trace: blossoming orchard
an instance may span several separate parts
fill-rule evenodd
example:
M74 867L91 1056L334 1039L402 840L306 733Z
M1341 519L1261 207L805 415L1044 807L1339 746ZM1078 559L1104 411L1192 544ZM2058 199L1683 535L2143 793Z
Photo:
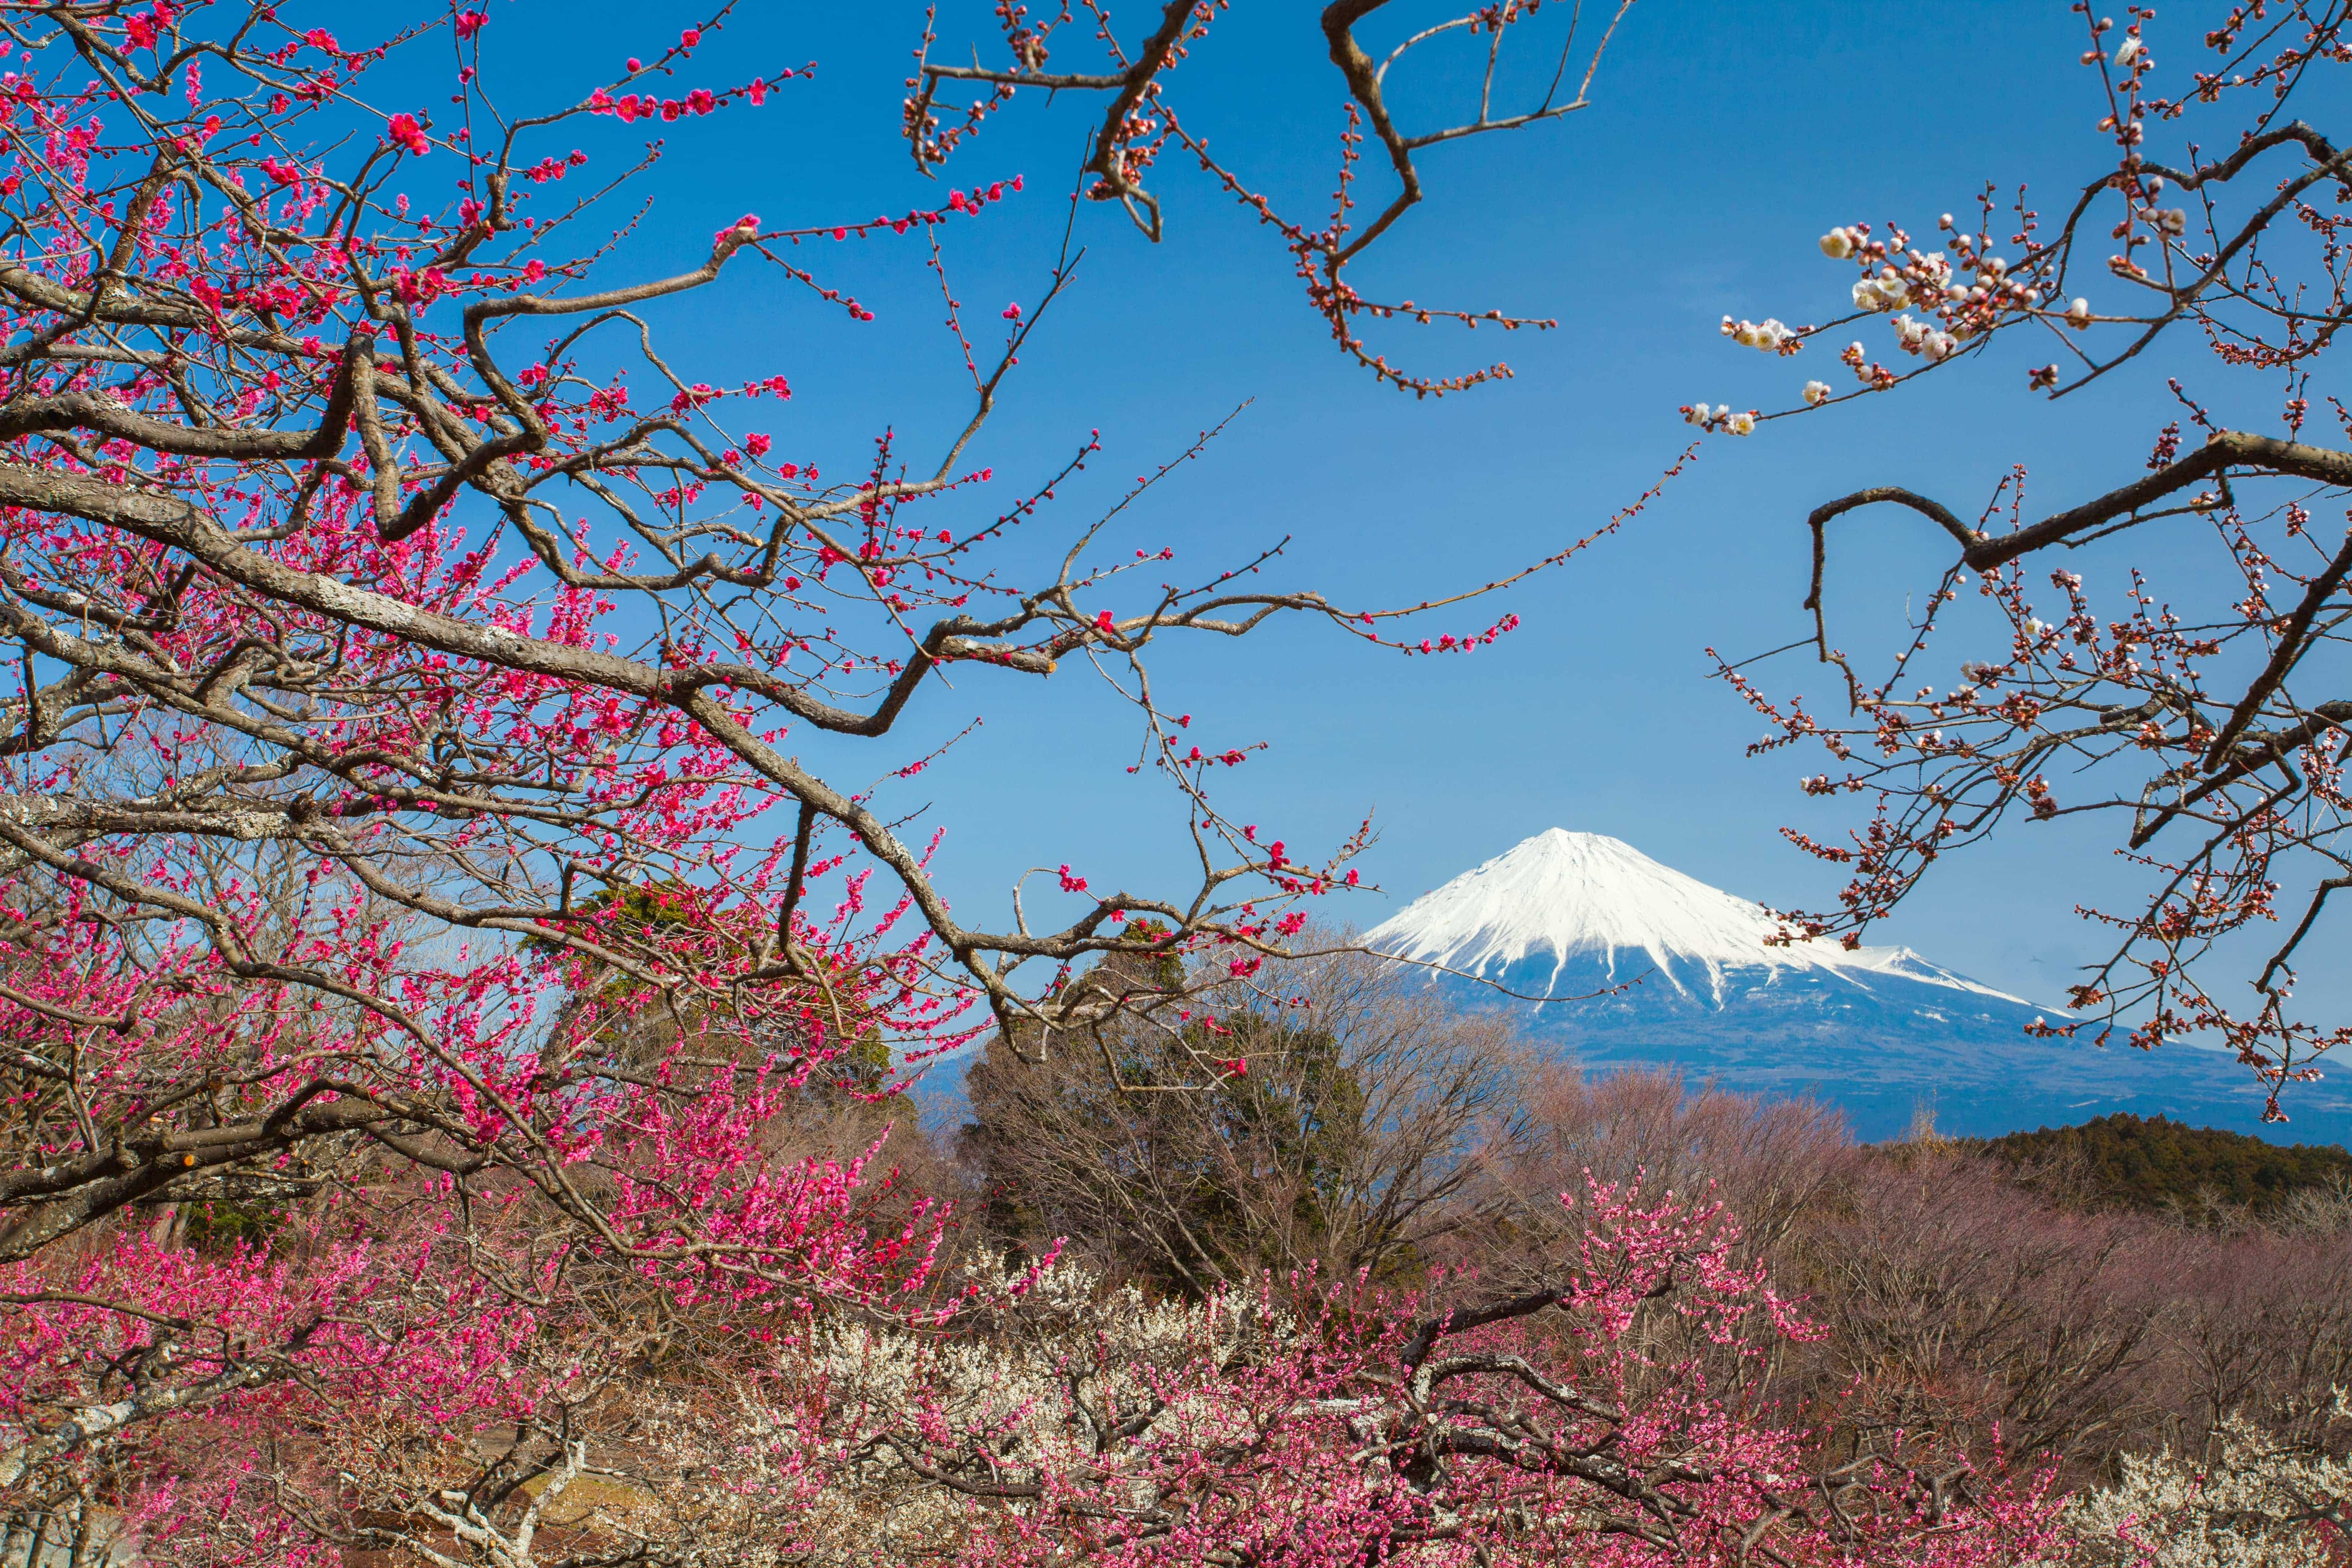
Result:
M1191 211L1235 203L1358 383L1446 402L1511 395L1509 363L1422 329L1542 334L1551 320L1360 293L1358 258L1409 268L1437 153L1507 133L1552 157L1633 9L1523 0L1426 17L1398 0L1332 0L1311 42L1337 130L1328 213L1294 216L1268 146L1211 144L1171 86L1238 29L1224 0L908 12L910 75L869 117L927 179L919 204L709 211L635 195L696 125L766 138L824 66L746 53L746 13L632 7L596 75L514 69L501 34L551 24L527 5L0 0L0 619L15 658L0 736L0 1563L541 1567L809 1563L2026 1564L2115 1536L2068 1458L1974 1427L1884 1435L1784 1374L1833 1335L1780 1239L1711 1187L1592 1164L1513 1190L1525 1114L1462 1115L1412 1147L1444 1215L1396 1269L1297 1265L1192 1290L1118 1275L1096 1237L1017 1237L1017 1201L915 1131L908 1077L968 1047L1054 1088L1080 1061L1131 1104L1179 1094L1313 1163L1286 1235L1402 1186L1327 1174L1398 1127L1289 967L1358 948L1338 905L1375 835L1244 820L1221 793L1268 744L1240 721L1162 705L1161 652L1305 629L1376 668L1494 647L1521 626L1501 592L1629 529L1692 457L1676 429L1622 505L1498 574L1434 548L1396 603L1287 585L1285 542L1203 564L1112 527L1150 491L1216 465L1215 429L1153 460L1084 520L1054 504L1113 462L1101 430L1024 469L993 448L999 408L1052 369L1042 326L1090 285L1085 237L1111 209L1173 247ZM2341 887L2343 703L2315 692L2352 564L2321 518L2352 457L2305 442L2310 369L2341 319L2343 153L2277 104L2349 48L2333 10L2241 7L2208 38L2085 17L2117 161L2055 222L1986 199L1924 237L1848 221L1822 239L1854 309L1823 327L1724 318L1724 335L1796 371L1853 332L1784 412L1813 415L1981 358L2004 333L2049 332L2063 354L2026 384L2064 396L2179 329L2200 329L2233 375L2279 378L2283 435L2221 426L2189 385L2143 478L2039 521L2011 476L1977 527L1924 495L1862 489L1813 513L1815 608L1835 518L1885 501L1928 518L1960 551L1934 603L1978 593L2009 629L1955 689L1864 679L1816 628L1857 716L1836 725L1727 669L1786 743L1826 743L1842 771L1810 786L1878 803L1854 848L1807 843L1856 872L1843 914L1791 922L1856 932L2004 816L2120 810L2155 890L2076 998L2155 1041L2218 1030L2286 1106L2334 1030L2292 1012L2293 967ZM1116 693L1134 773L1191 857L1164 884L1115 886L1062 850L990 922L951 905L938 860L960 819L898 813L884 787L939 768L938 710L1013 692L1091 725L1072 676ZM809 435L793 359L723 376L677 310L728 288L775 318L877 322L852 281L881 268L922 282L943 313L954 416L880 418L847 450ZM2239 601L2202 619L2138 581L2110 617L2072 572L2040 600L2026 558L2141 526L2210 528ZM957 249L1016 210L1066 204L1063 241L1016 300L966 307ZM2247 1011L2188 978L2190 960L2294 897ZM990 160L1013 127L1072 99L1088 117L1076 185ZM2245 101L2254 130L2167 164L2144 142ZM1696 403L1697 433L1767 437L1780 414ZM2116 253L2093 288L2075 249L2112 220ZM1189 1187L1152 1212L1239 1226ZM2166 99L2158 58L2213 57ZM2342 1499L2277 1524L2339 1531Z

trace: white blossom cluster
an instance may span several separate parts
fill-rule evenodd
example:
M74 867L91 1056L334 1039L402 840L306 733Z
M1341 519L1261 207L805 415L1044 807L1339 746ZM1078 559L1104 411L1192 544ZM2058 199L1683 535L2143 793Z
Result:
M1966 251L1958 268L1949 256L1907 247L1882 263L1875 273L1866 275L1853 285L1852 299L1857 308L1877 313L1914 305L1950 312L1971 307L2031 308L2041 303L2041 289L2011 276L2009 260L2001 256ZM1850 231L1833 230L1820 241L1825 252L1853 254Z
M2014 273L2008 258L1992 253L1990 236L1958 234L1952 215L1945 214L1937 226L1953 234L1943 252L1915 247L1900 228L1890 228L1884 239L1874 240L1867 226L1840 226L1819 237L1818 248L1831 259L1860 261L1863 272L1850 290L1853 306L1864 312L1890 315L1898 345L1907 353L1938 364L2017 312L2038 314L2055 309L2055 300L2045 306L2041 287ZM1796 353L1814 329L1793 330L1774 317L1756 321L1726 314L1719 331L1740 345L1782 355ZM1743 436L1754 430L1758 416L1699 401L1682 409L1686 424ZM1902 377L1870 360L1858 342L1839 356L1867 390L1885 390ZM1813 378L1801 385L1802 403L1810 406L1824 405L1835 395L1828 383ZM2081 330L2092 321L2088 301L2077 298L2062 313L2066 323ZM2055 385L2055 367L2032 373L2035 386ZM2149 214L2168 234L2181 232L2170 214Z
M1742 345L1770 353L1782 353L1785 345L1795 345L1801 341L1799 334L1776 319L1769 318L1761 323L1735 319L1727 314L1722 318L1721 332Z
M1867 275L1852 285L1851 297L1856 309L1873 312L1898 310L1913 302L1915 295L1924 300L1934 298L1925 287L1915 288L1914 280L1900 268L1889 263L1874 275ZM1936 257L1928 258L1941 264L1943 258ZM1945 268L1945 276L1948 276L1948 263Z
M1990 251L1987 236L1955 237L1948 255L1910 247L1897 230L1889 246L1872 246L1864 230L1839 226L1820 237L1820 248L1833 259L1885 258L1853 284L1850 294L1855 309L1873 313L1892 313L1898 343L1906 353L1939 363L1966 342L1993 329L2005 312L2039 310L2043 301L2041 289L2012 273L2010 260ZM2066 314L2071 325L2086 325L2089 306L2078 299ZM1949 213L1939 218L1939 228L1952 230L1955 222Z
M823 1392L817 1447L834 1479L813 1499L806 1528L814 1563L900 1561L951 1557L974 1523L974 1510L961 1493L924 1478L908 1459L919 1450L987 1451L1010 1473L1041 1463L1066 1468L1080 1460L1090 1438L1074 1416L1074 1398L1094 1411L1141 1409L1163 1388L1165 1373L1190 1363L1223 1364L1250 1344L1288 1337L1289 1320L1250 1297L1226 1297L1198 1302L1151 1301L1132 1285L1110 1289L1081 1265L1061 1263L1034 1274L984 1262L968 1268L984 1318L945 1335L905 1331L845 1321L826 1326L805 1350L807 1374ZM1171 1408L1162 1419L1222 1426L1221 1413Z
M2352 1495L2352 1462L2289 1447L2241 1416L2231 1415L2213 1436L2210 1458L2174 1453L2125 1457L2120 1479L2113 1486L2085 1490L2072 1500L2060 1520L2065 1543L2048 1564L2049 1568L2324 1568L2335 1562L2325 1531L2309 1521L2315 1508L2332 1506L2340 1511ZM2352 1419L2352 1408L2339 1392L2336 1415Z
M1685 423L1710 430L1722 430L1733 435L1744 437L1753 433L1757 423L1756 412L1752 410L1734 412L1728 405L1717 405L1711 408L1702 400L1682 408Z
M1958 345L1959 339L1954 332L1941 329L1905 313L1895 316L1892 321L1900 344L1908 353L1924 355L1930 363L1939 362L1949 355Z

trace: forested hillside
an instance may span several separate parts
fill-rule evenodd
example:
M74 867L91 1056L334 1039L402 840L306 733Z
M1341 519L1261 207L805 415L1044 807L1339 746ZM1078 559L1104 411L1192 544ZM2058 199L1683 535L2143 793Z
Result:
M2222 1130L2187 1126L2166 1118L2118 1113L2097 1118L2079 1126L2038 1129L1990 1139L1960 1141L1962 1146L2021 1172L2058 1171L2095 1202L2149 1211L2218 1204L2249 1208L2259 1216L2274 1213L2296 1194L2352 1182L2352 1152L2333 1144L2283 1145Z

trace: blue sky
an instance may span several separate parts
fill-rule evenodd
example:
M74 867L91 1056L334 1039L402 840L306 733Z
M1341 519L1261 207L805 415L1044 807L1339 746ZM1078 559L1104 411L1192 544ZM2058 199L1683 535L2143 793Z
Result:
M1917 26L1883 5L1642 2L1623 24L1585 110L1559 123L1423 154L1431 197L1358 271L1368 294L1559 319L1547 335L1391 326L1377 346L1413 367L1454 373L1506 351L1517 377L1430 404L1383 388L1333 351L1271 235L1181 165L1160 174L1169 238L1148 246L1112 207L1078 213L1087 256L1073 291L1042 327L976 455L1004 480L1041 475L1097 427L1108 454L1019 544L1030 561L1054 557L1117 489L1247 400L1226 436L1128 515L1109 549L1174 547L1180 572L1213 573L1286 535L1294 543L1268 578L1355 604L1413 602L1500 574L1591 530L1647 486L1686 442L1677 404L1787 405L1822 352L1776 362L1725 342L1721 314L1816 321L1839 312L1847 275L1814 248L1822 229L1857 218L1927 227L1990 180L2031 182L2047 205L2098 167L2100 103L2062 0L1943 9ZM2167 412L2153 375L2053 405L2024 393L2022 350L1878 400L1708 443L1701 459L1621 536L1433 631L1517 613L1521 630L1469 658L1402 660L1300 621L1218 646L1170 646L1154 665L1165 706L1199 714L1212 741L1273 747L1219 781L1234 816L1272 826L1297 848L1336 842L1369 810L1382 834L1364 869L1381 888L1341 912L1367 925L1411 897L1549 826L1613 834L1717 886L1786 905L1827 900L1836 879L1779 839L1782 823L1830 826L1792 787L1816 756L1743 757L1759 724L1708 672L1707 646L1741 658L1804 636L1805 511L1859 484L1903 482L1972 511L2016 462L2044 508L2083 500L2133 472ZM1100 888L1163 889L1183 875L1179 812L1164 784L1129 775L1135 725L1073 670L1046 684L972 677L919 703L899 753L843 752L836 773L862 781L985 716L984 728L923 779L945 884L965 919L1004 921L1008 885L1026 866L1070 862ZM766 107L677 125L623 264L678 261L746 209L772 225L863 218L941 199L908 161L897 114L921 8L877 0L856 7L751 5L723 34L721 77L814 59L820 69ZM967 413L933 287L911 240L804 253L878 316L857 327L751 267L667 309L659 324L690 376L721 384L782 370L796 391L776 438L845 473L887 424L918 454L934 450ZM1329 190L1342 100L1307 5L1235 6L1171 83L1186 121L1293 214L1318 215ZM2091 946L2072 905L2111 876L2105 842L2024 827L1944 872L1873 940L1900 941L1992 984L2050 999ZM978 320L1039 292L1095 102L1019 103L949 168L961 185L1024 174L1027 192L949 236L953 279ZM483 42L506 102L531 108L656 50L687 17L638 5L500 0ZM1874 647L1944 564L1934 537L1892 513L1851 520L1833 572L1845 646ZM1396 89L1408 112L1471 89L1476 55L1436 53ZM992 37L988 5L944 0L942 53ZM2128 556L2162 571L2196 555L2152 540ZM1405 5L1380 37L1449 13ZM1816 672L1791 658L1776 679L1813 687ZM625 150L607 120L598 158ZM2088 566L2095 588L2127 557Z

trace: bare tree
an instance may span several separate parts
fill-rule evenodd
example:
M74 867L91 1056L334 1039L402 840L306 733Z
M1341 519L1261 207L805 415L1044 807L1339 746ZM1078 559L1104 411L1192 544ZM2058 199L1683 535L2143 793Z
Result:
M2158 1331L2168 1295L2154 1260L2172 1250L2156 1225L2126 1215L2063 1213L2044 1205L1981 1163L1928 1149L1898 1160L1874 1160L1811 1227L1796 1264L1815 1285L1813 1307L1829 1331L1810 1368L1813 1394L1832 1403L1844 1437L1864 1451L1910 1435L1983 1456L2000 1447L2021 1462L2046 1455L2093 1465L2145 1434L2153 1415L2148 1369L2162 1347Z
M1463 1201L1484 1165L1517 1144L1526 1124L1520 1099L1528 1070L1525 1051L1500 1019L1451 1013L1421 981L1370 955L1343 950L1271 968L1262 984L1229 983L1188 1019L1126 1015L1045 1066L993 1047L970 1072L973 1123L961 1139L1000 1233L1040 1249L1059 1239L1101 1266L1191 1291L1309 1269L1387 1276L1411 1269L1431 1243L1473 1221L1480 1209Z
M1570 1063L1549 1063L1534 1074L1526 1094L1524 1131L1515 1146L1484 1173L1517 1224L1550 1220L1559 1193L1580 1185L1587 1173L1612 1181L1640 1180L1684 1194L1708 1189L1739 1218L1748 1246L1772 1247L1856 1169L1858 1155L1841 1112L1810 1100L1780 1100L1689 1084L1676 1071L1631 1068L1588 1075Z

